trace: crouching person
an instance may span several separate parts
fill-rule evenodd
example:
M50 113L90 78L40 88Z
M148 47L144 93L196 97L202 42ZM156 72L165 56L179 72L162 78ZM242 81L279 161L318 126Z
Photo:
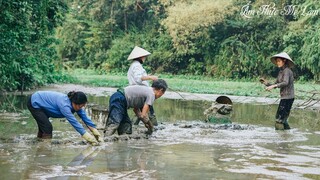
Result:
M140 120L144 123L146 128L148 129L148 133L151 134L153 131L153 125L148 117L149 107L153 105L154 101L162 96L165 92L168 87L166 82L162 78L157 80L153 81L151 87L137 85L129 86L125 87L123 90L119 90L110 97L109 104L109 114L106 126L105 136L111 136L117 131L119 135L126 134L132 134L132 123L128 115L127 109L132 108L135 113Z
M87 97L83 92L79 91L76 92L74 91L69 92L67 95L62 93L50 91L38 91L31 95L28 101L27 106L32 115L36 121L38 126L38 132L37 137L43 139L51 139L52 137L53 126L49 120L49 117L56 118L66 118L71 125L79 132L82 137L92 145L96 145L103 140L99 132L96 128L96 126L87 116L83 108L87 102ZM77 120L74 115L75 111L93 134L93 135L86 131L84 127Z

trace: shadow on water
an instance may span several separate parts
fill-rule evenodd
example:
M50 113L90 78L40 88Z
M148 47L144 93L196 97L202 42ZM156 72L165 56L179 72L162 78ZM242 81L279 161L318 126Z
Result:
M56 119L52 121L54 129L54 136L52 141L40 141L36 140L37 125L26 108L27 96L7 96L0 99L0 179L137 179L320 179L319 167L320 163L320 134L319 112L309 110L293 109L289 121L293 129L288 131L275 131L273 124L277 105L234 104L232 117L233 125L238 125L242 128L235 128L231 125L227 126L222 125L218 126L204 122L205 117L203 113L210 106L212 102L162 99L157 100L154 106L160 127L149 139L131 140L111 142L106 142L96 147L92 147L83 143L81 137L74 130L69 123L62 119ZM89 103L107 108L109 97L101 97L89 96Z

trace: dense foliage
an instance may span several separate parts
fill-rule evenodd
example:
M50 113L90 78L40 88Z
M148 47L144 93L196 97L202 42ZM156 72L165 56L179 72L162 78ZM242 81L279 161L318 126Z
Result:
M13 0L9 1L0 1L0 55L0 90L14 90L18 89L23 90L47 83L51 83L60 78L61 76L55 69L54 62L57 58L57 54L55 48L56 40L54 37L54 28L62 22L67 6L63 1L49 0L38 1L36 0L29 0L25 1L19 0Z
M93 68L107 71L126 72L129 63L126 59L134 45L138 45L152 52L152 55L148 58L146 66L150 73L159 72L178 74L187 74L210 75L217 77L242 78L254 78L258 76L269 76L276 73L275 68L269 60L272 55L285 51L290 54L296 63L295 73L300 78L307 80L319 80L320 68L319 53L317 44L320 35L318 30L319 24L319 3L311 0L274 0L273 2L261 0L252 1L240 0L221 0L217 1L205 0L143 0L105 1L101 0L89 1L74 0L71 5L74 9L69 15L65 24L60 28L58 37L64 41L58 46L62 62L69 67ZM266 7L263 13L262 7ZM267 12L273 10L277 12Z
M255 78L259 76L270 76L276 74L276 68L269 60L272 55L285 51L293 58L296 64L294 71L297 77L304 80L320 80L320 53L318 43L320 39L319 23L320 9L320 2L309 0L255 0L251 1L243 0L110 0L74 0L68 1L60 0L56 1L52 0L37 1L33 0L15 0L11 1L0 1L1 6L0 17L1 22L0 31L0 51L1 55L0 74L0 89L22 89L52 82L59 78L57 71L62 67L66 69L79 68L97 69L101 72L126 72L130 62L126 59L135 45L140 46L153 53L148 58L145 65L149 73L161 73L205 75L217 77L238 78Z

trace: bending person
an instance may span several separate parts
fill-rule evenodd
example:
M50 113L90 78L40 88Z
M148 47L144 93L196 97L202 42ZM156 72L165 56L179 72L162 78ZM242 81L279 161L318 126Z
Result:
M151 53L142 48L135 46L128 58L128 60L132 60L132 62L127 73L127 77L129 82L129 85L140 85L149 87L149 83L148 80L153 81L157 80L159 78L156 76L148 75L146 71L143 67L142 65L146 59ZM149 118L153 124L153 125L157 126L158 125L153 106L150 106L149 117ZM139 117L135 123L137 125L138 125L140 120L139 121Z
M110 97L109 104L109 114L108 118L105 132L105 136L109 136L113 134L117 131L119 135L126 134L132 134L132 124L130 119L128 115L127 109L132 108L139 119L144 123L146 128L148 129L148 132L150 135L153 131L153 126L152 122L148 119L147 114L149 110L149 107L153 105L154 101L162 96L165 92L168 87L166 81L159 79L154 81L151 87L141 86L137 85L125 87L123 91L119 90Z
M91 144L96 145L103 140L99 132L96 128L96 126L87 116L83 108L87 102L87 98L85 94L80 91L76 92L74 91L70 92L66 95L62 93L50 91L38 91L31 95L28 101L27 106L32 115L36 121L38 126L38 133L37 138L50 139L52 138L53 127L48 117L57 118L66 118L73 127L79 132L81 136ZM75 111L93 134L94 136L87 132L83 126L77 120L74 115Z

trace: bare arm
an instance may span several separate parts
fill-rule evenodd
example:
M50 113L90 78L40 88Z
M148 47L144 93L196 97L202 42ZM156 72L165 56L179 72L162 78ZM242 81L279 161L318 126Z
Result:
M158 76L149 75L147 76L142 76L141 79L143 81L147 80L151 80L154 81L158 79Z
M137 112L136 114L141 121L144 121L142 122L146 125L145 126L148 130L147 134L151 134L153 131L153 125L149 119L147 115L147 114L149 111L149 105L147 104L145 104L142 109L142 113L139 109L133 111Z
M148 104L144 104L141 114L142 118L147 118L147 114L149 111L149 105Z
M141 112L139 108L134 108L133 110L136 115L138 118L141 117Z

